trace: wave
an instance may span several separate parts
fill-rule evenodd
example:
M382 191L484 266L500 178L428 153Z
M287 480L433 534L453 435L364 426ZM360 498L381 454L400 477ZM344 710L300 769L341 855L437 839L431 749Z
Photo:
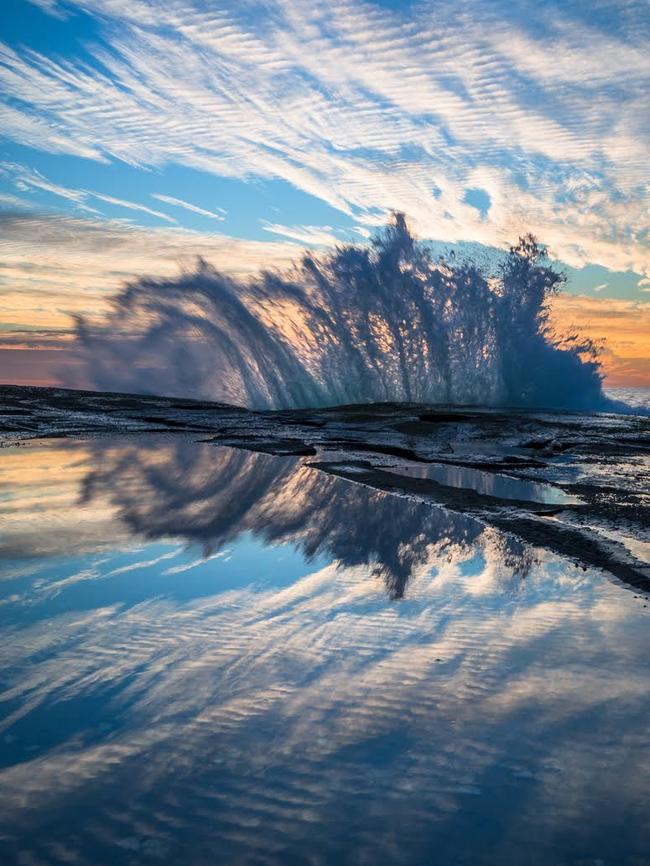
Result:
M531 235L524 236L492 267L452 255L436 258L427 245L413 238L403 214L397 214L366 246L344 245L319 256L306 251L298 263L284 271L263 271L246 281L224 274L203 260L174 279L141 278L125 286L113 300L111 311L99 326L82 317L77 319L76 344L91 383L96 389L208 399L260 409L315 407L348 403L391 402L442 403L597 410L622 408L604 396L597 349L592 342L574 335L560 340L549 325L549 301L567 279L548 261L545 248Z

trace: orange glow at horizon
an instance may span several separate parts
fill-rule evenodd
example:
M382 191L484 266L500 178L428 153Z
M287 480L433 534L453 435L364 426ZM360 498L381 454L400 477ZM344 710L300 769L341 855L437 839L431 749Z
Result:
M604 344L601 358L606 386L650 387L650 302L645 303L583 296L561 295L553 301L552 321L557 331L567 333L574 330ZM44 333L24 332L20 341L0 340L0 383L45 386L61 384L60 369L65 366L69 370L71 366L79 369L79 387L88 388L92 385L84 379L78 361L74 356L71 332ZM287 326L290 332L295 332L296 322L291 320ZM59 319L50 326L60 325Z
M606 385L617 387L650 387L650 302L637 302L621 299L594 298L583 296L561 295L553 301L552 320L558 331L567 333L575 329L603 345L601 360Z

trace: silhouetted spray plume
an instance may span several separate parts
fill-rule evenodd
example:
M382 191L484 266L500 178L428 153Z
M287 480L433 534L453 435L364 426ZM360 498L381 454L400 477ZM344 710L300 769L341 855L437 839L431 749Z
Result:
M596 353L590 341L556 341L548 323L548 300L566 280L546 259L545 251L532 236L522 237L490 274L473 262L435 258L425 243L414 240L402 215L398 214L366 247L345 245L319 257L305 252L299 264L284 272L263 272L246 282L224 275L202 260L194 273L184 273L177 279L141 279L126 286L114 300L113 309L100 328L80 318L76 335L94 386L99 389L190 396L261 408L286 408L383 401L562 407L589 409L605 408Z

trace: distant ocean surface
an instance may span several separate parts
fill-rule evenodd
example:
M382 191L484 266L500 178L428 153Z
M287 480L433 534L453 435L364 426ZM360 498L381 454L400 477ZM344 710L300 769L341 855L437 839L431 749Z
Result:
M612 399L624 402L633 407L643 409L650 413L650 388L644 387L605 387L605 394Z

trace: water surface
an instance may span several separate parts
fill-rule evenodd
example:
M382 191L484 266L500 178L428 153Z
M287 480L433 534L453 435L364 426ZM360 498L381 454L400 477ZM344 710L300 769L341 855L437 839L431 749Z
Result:
M515 477L501 473L479 470L472 467L438 463L423 466L401 467L391 470L398 474L414 477L430 479L446 486L472 490L482 495L502 499L508 499L558 505L575 504L581 503L579 498L566 493L558 486Z
M13 864L351 864L611 864L631 866L647 863L649 773L648 613L643 600L596 572L579 569L542 550L534 550L476 521L322 474L292 458L279 458L193 442L179 437L127 437L80 442L50 441L0 452L0 861Z

